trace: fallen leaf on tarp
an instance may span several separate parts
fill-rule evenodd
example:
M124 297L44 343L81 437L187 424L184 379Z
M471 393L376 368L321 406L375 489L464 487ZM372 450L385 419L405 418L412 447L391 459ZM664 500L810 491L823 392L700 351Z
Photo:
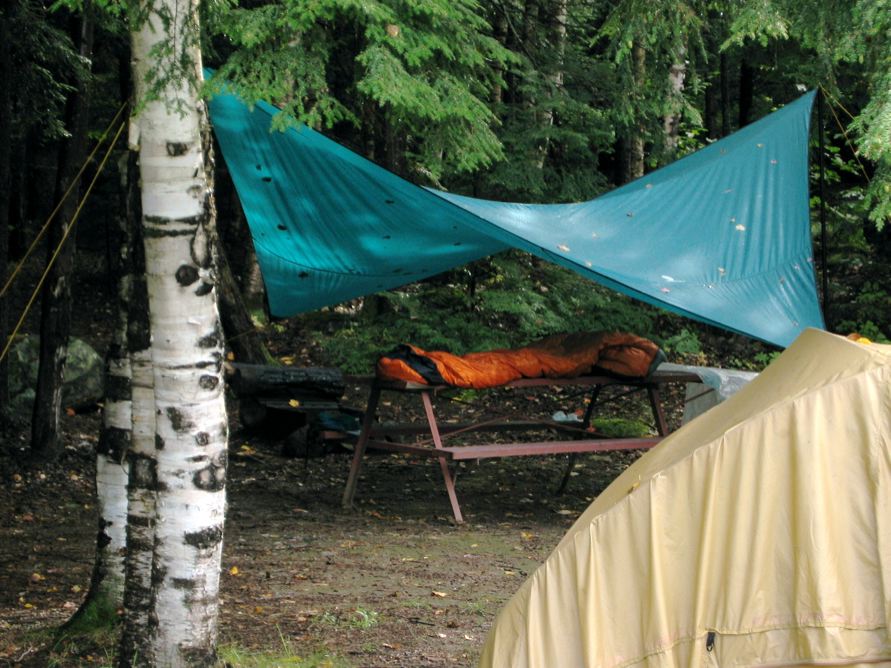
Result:
M447 593L443 592L435 591L435 590L431 592L432 597L433 596L443 598L447 596Z
M447 635L444 633L437 633L437 635L438 637L443 639L447 638Z
M232 566L229 570L229 574L233 576L235 576L239 575L239 570L237 566Z
M520 531L520 535L522 539L528 541L533 539L534 538L534 534L530 532L524 531Z
M291 399L288 403L290 407L296 408L301 406L299 401L295 399Z
M45 577L39 573L35 572L30 576L30 580L32 583L36 583L45 580Z
M65 412L66 416L71 417L75 416L76 415L76 411L72 408L70 407L66 407Z

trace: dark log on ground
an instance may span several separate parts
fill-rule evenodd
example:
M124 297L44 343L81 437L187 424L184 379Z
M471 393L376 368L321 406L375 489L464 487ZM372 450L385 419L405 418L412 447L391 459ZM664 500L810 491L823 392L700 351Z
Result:
M271 366L244 364L228 364L226 370L228 383L240 398L252 397L265 404L284 402L278 408L310 408L312 403L324 403L337 402L343 394L345 387L343 375L339 369L331 368Z

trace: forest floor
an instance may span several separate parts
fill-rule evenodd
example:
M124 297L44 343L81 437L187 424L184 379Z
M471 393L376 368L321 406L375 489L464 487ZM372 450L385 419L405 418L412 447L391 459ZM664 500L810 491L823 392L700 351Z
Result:
M340 500L349 466L348 452L307 460L282 457L279 443L246 433L239 426L236 401L231 401L230 465L221 593L221 666L473 666L499 609L547 556L578 515L640 452L579 456L565 494L554 495L566 464L566 457L531 457L462 463L458 469L458 492L467 523L454 525L438 467L431 460L417 461L398 455L368 456L353 511L342 510ZM65 452L53 465L28 465L26 431L7 432L0 461L0 666L110 665L114 644L111 632L58 643L53 633L78 607L89 584L96 536L95 449L99 431L98 410L62 415ZM480 393L468 404L448 404L441 417L452 418L497 413L525 417L573 408L547 388L542 392L496 390ZM82 304L74 332L104 352L102 304ZM276 354L311 362L314 351L302 342L280 337L269 341ZM648 411L643 402L625 402L622 416L643 419ZM412 409L395 398L386 408L401 418L410 417ZM348 404L363 406L365 388L349 387ZM97 293L97 285L79 285L80 294ZM668 398L677 410L679 397Z

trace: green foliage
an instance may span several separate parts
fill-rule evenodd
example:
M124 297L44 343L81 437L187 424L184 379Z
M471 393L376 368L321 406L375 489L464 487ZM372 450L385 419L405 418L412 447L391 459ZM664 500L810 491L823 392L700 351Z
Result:
M696 355L702 352L702 346L696 333L684 327L679 333L662 340L662 347L667 354L676 353L679 355Z
M327 0L320 2L294 0L251 7L233 7L208 15L209 26L227 57L219 69L220 80L226 79L235 91L249 101L265 98L277 102L285 113L278 119L282 125L297 121L326 128L345 120L357 126L369 110L384 117L391 133L405 141L405 157L416 164L414 171L426 173L435 181L446 171L460 172L478 169L502 157L501 143L493 130L498 121L485 102L489 87L499 82L492 64L505 64L515 57L488 34L488 26L475 0L434 0L423 3L407 3L394 0Z
M459 354L475 351L519 346L541 337L560 332L607 330L631 331L643 335L653 335L653 309L597 285L563 268L539 261L524 253L510 252L443 276L442 280L413 285L381 295L388 305L368 319L358 314L343 318L334 334L318 332L315 337L327 356L327 361L351 373L368 373L379 355L402 343L411 343L427 350L446 350ZM311 330L318 317L310 315L303 321Z
M319 650L308 654L298 653L289 641L283 638L283 647L279 650L252 650L229 644L220 647L218 653L219 658L218 665L222 668L231 666L241 668L277 668L281 667L306 668L348 668L351 664L343 658L331 654L323 650Z
M13 125L15 134L22 139L33 129L39 133L43 142L68 137L64 124L64 106L67 95L89 77L89 64L82 59L66 31L55 22L43 3L32 0L12 0L3 7L0 17L10 24L10 57L15 66L10 74L11 95L14 100L13 111L15 118Z
M620 418L593 418L592 425L595 429L597 435L608 438L638 438L650 436L653 430L647 425L639 420Z
M49 645L45 665L51 668L79 665L113 666L114 662L120 619L115 605L107 599L97 598L80 610L70 621L51 636L35 637L35 641Z

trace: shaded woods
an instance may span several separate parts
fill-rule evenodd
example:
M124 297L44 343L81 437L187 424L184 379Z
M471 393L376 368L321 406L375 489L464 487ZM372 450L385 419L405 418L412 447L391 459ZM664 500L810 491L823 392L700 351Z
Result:
M542 335L573 329L621 329L652 337L674 357L757 369L776 352L769 348L644 306L514 250L415 284L285 321L270 322L247 225L225 165L214 148L201 97L213 93L200 79L200 65L210 66L247 100L269 99L285 111L278 123L304 122L414 183L501 201L565 202L589 199L698 149L817 87L825 98L823 125L812 133L812 202L817 270L826 277L828 328L884 341L891 332L889 282L891 191L890 11L876 0L849 3L780 1L731 3L538 0L433 0L427 3L270 1L231 3L10 0L0 10L0 411L7 495L19 541L28 541L27 494L41 495L41 474L57 486L75 457L79 479L97 474L98 496L78 490L79 507L59 506L57 520L99 507L99 543L91 594L78 619L101 597L112 615L125 608L125 640L114 660L126 666L136 654L157 665L213 662L228 450L285 489L268 452L258 452L238 433L229 444L221 374L224 362L334 365L349 373L367 373L380 350L408 340L457 352L518 344ZM162 554L164 520L157 509L182 503L163 476L193 480L206 506L200 522L177 529L193 553L210 561L181 564ZM208 592L200 615L169 616L194 636L174 639L154 618L170 598L152 578L152 567L170 573L170 586ZM10 583L3 605L24 611L29 598ZM105 385L65 385L89 366ZM371 623L354 609L331 624ZM105 365L72 351L86 341ZM164 454L194 463L186 475ZM314 470L321 480L335 476L333 464ZM825 190L816 187L819 160L825 165ZM322 505L313 510L338 523L335 512ZM175 657L156 654L164 645L177 645ZM200 571L207 580L197 584L185 576ZM484 633L484 623L466 631L470 637Z

